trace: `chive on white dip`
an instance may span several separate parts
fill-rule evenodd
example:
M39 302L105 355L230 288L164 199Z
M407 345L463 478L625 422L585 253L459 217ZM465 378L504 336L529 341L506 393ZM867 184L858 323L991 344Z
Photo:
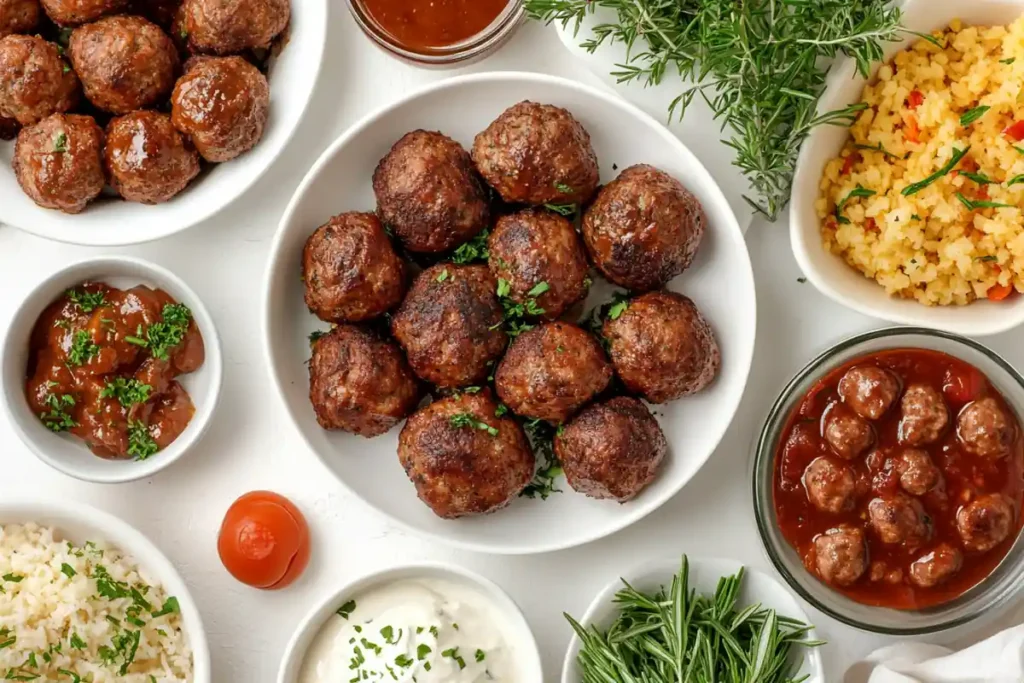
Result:
M450 581L427 578L415 580L404 580L378 585L342 605L317 634L303 661L297 683L354 683L384 681L403 683L518 683L511 647L498 627L504 622L501 614L476 589Z

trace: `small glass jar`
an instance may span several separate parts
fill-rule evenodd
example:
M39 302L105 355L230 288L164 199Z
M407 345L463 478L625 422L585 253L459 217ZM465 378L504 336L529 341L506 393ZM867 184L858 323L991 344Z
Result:
M455 44L439 47L411 49L402 45L376 22L365 9L362 0L348 0L348 6L356 22L367 36L387 52L412 64L423 67L442 68L457 64L459 65L482 58L500 47L513 33L525 15L522 0L510 0L503 10L488 27L476 35Z
M755 448L752 483L756 521L763 545L771 562L792 589L818 610L843 623L862 630L895 636L919 635L947 630L970 622L988 612L996 611L1012 602L1018 593L1024 571L1024 534L1019 535L1011 549L990 575L958 597L948 602L921 610L900 610L859 603L834 590L807 571L799 554L782 535L776 517L774 502L774 460L790 415L817 380L834 369L859 357L888 349L931 349L962 359L984 373L1018 416L1024 415L1024 379L1010 364L988 348L972 340L945 332L913 327L894 327L869 332L846 339L815 358L788 383L770 410Z

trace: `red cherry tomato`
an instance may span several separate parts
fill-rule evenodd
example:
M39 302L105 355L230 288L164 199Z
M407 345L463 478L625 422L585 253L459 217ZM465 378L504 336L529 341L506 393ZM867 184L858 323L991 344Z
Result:
M218 551L225 568L240 582L260 589L279 589L288 586L300 576L307 566L310 555L309 531L305 519L297 507L284 497L270 491L254 491L244 495L234 502L226 513L218 538Z
M984 388L985 379L978 370L972 369L961 371L947 370L945 378L943 391L952 402L965 404L980 396Z

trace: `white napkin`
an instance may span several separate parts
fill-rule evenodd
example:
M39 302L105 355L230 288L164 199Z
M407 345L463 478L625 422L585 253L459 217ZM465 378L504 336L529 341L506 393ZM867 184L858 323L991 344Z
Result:
M901 643L876 650L863 661L852 667L845 678L845 683L1022 683L1024 679L1024 624L1000 632L960 652L955 652L940 646L917 643Z

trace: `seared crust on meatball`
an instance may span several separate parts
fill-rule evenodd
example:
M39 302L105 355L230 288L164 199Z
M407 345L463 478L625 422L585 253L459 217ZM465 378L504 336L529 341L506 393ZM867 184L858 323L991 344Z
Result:
M525 417L545 420L557 424L566 420L582 406L607 387L612 377L612 369L600 344L592 335L573 324L558 321L538 326L521 334L513 341L495 373L495 387L499 397L514 412Z
M40 0L43 8L52 21L61 26L74 26L94 21L104 16L113 14L122 11L128 4L129 0Z
M23 129L17 139L14 155L13 168L20 185L27 195L40 206L69 213L79 213L102 191L105 181L102 160L103 132L90 116L55 114L35 125Z
M930 444L938 440L949 422L949 412L941 393L931 385L915 384L907 388L901 400L902 416L899 425L899 439L901 443L914 446Z
M496 278L509 282L508 298L522 304L537 287L544 288L543 292L534 296L537 307L544 310L543 317L552 320L557 318L575 302L586 296L588 285L587 274L589 267L583 247L575 230L570 222L556 213L538 209L529 209L499 218L488 240L490 270Z
M838 390L841 398L855 413L866 419L873 420L879 419L895 401L900 391L900 384L898 378L887 370L874 366L856 366L847 371L839 382Z
M861 528L844 524L828 530L814 539L814 565L819 575L825 582L839 586L848 586L857 581L866 571L868 562L868 552L864 532Z
M177 51L169 37L156 25L141 17L123 15L105 18L73 30L69 44L68 55L81 80L86 97L98 108L116 114L123 114L152 105L164 98L171 92L179 62Z
M438 132L416 130L404 135L379 162L374 172L372 182L380 217L409 250L414 252L435 253L446 251L469 240L486 228L489 220L489 208L486 188L476 172L468 154L457 142Z
M896 462L897 471L900 475L900 485L907 492L914 495L923 495L937 486L942 480L942 474L927 452L923 450L910 448L903 451Z
M836 404L829 410L825 419L824 436L834 452L841 457L848 460L856 458L871 446L875 439L874 432L870 424L841 404Z
M637 165L623 170L617 178L602 188L594 202L585 212L582 225L582 235L591 260L608 280L635 292L645 292L660 288L691 265L706 229L707 219L699 200L677 180L661 170L648 165Z
M9 35L0 40L0 117L15 119L23 126L32 125L53 114L66 112L78 104L80 93L79 80L61 56L57 45L37 36Z
M320 427L330 430L341 430L367 437L383 434L414 411L422 395L420 384L413 374L398 346L359 326L343 324L313 342L309 366L310 384L310 398Z
M138 111L111 120L107 127L104 156L105 166L112 186L125 200L151 204L166 202L182 191L199 172L199 157L193 146L172 125L169 115L153 111Z
M290 0L185 0L182 9L184 26L190 51L223 55L239 53L250 49L269 48L274 39L286 28L290 20Z
M980 553L987 552L1004 541L1009 535L1015 524L1016 512L1010 499L1003 495L998 494L984 494L959 509L956 516L956 524L964 546L967 550Z
M923 507L917 499L899 493L891 497L875 498L869 502L868 509L870 525L883 543L890 544L908 543L917 544L927 541L931 532L930 524Z
M32 32L38 24L40 13L39 0L0 0L0 39L11 34Z
M240 57L192 58L186 65L186 73L176 82L171 99L172 109L172 121L177 129L190 137L202 157L210 162L223 162L231 160L255 147L262 137L269 114L269 86L265 76L254 66Z
M608 340L610 353L616 372L630 391L640 394L651 403L664 403L699 391L707 386L718 373L721 362L720 350L709 325L692 300L675 292L661 291L647 294L631 300L625 311L615 319L608 319L603 325L603 335Z
M1010 419L997 400L991 397L985 397L969 404L962 409L957 419L957 434L965 450L976 455L988 458L997 459L1008 455L1016 437L1014 421Z
M946 543L942 543L913 562L910 567L910 581L921 588L930 588L945 582L960 570L963 562L963 556L960 550Z
M535 205L552 204L584 204L593 196L599 181L598 162L587 131L567 110L551 105L523 101L507 109L481 133L476 136L472 151L473 160L486 181L506 202Z
M423 408L410 417L399 435L398 457L407 475L414 484L420 499L440 517L448 519L493 512L508 505L534 477L535 459L526 436L519 424L509 417L496 417L497 403L485 392L476 394L460 394L443 398Z
M305 289L305 301L310 310L321 319L330 322L354 322L368 320L389 311L400 303L406 288L406 269L403 261L397 256L383 227L375 214L351 212L335 216L319 228L307 239L303 252L302 270Z
M555 452L561 463L568 483L573 489L593 498L617 500L621 503L634 498L654 479L668 450L667 441L657 421L642 402L630 397L617 397L604 402L591 405L584 409L557 434L554 441Z
M411 366L418 376L441 387L458 387L483 383L507 345L507 335L501 328L503 312L495 292L496 283L485 265L459 265L441 262L425 270L416 278L402 304L392 318L392 333L406 351Z

